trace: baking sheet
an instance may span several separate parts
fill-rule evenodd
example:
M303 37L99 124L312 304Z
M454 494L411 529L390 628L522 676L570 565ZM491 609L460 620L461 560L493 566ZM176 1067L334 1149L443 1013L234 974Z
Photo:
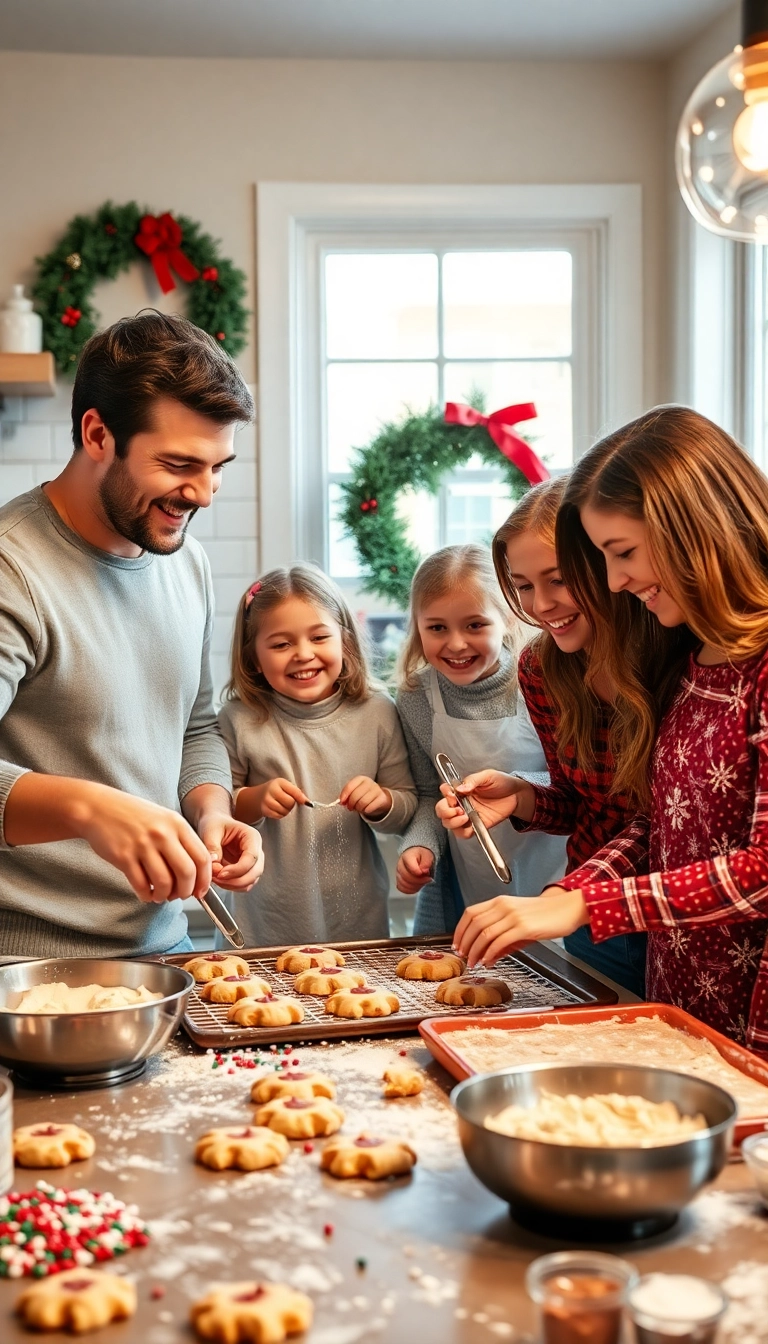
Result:
M708 1040L728 1063L768 1088L768 1063L683 1010L671 1005L655 1003L617 1005L613 1008L597 1007L573 1009L565 1016L559 1011L533 1011L518 1018L475 1015L470 1022L457 1015L446 1016L422 1023L419 1030L433 1056L459 1081L478 1072L458 1048L443 1041L443 1035L470 1027L474 1029L489 1028L512 1031L524 1030L555 1023L571 1025L608 1021L617 1018L629 1023L642 1018L656 1018L695 1037ZM763 1131L768 1125L768 1106L765 1115L736 1121L735 1142L739 1145L748 1135Z
M229 1005L208 1003L193 989L183 1019L183 1027L194 1043L210 1049L288 1041L327 1040L414 1031L425 1018L444 1016L446 1007L435 999L438 982L404 980L396 975L396 966L403 957L427 948L448 950L450 938L416 938L332 944L344 954L347 968L363 971L369 984L395 991L401 1003L400 1011L385 1018L340 1019L325 1012L323 998L294 993L295 974L276 972L275 961L285 947L254 949L231 953L246 960L251 971L268 982L277 993L297 997L306 1012L302 1023L279 1027L243 1027L226 1022ZM455 1014L476 1023L480 1016L496 1021L503 1014L555 1008L570 1011L588 1004L616 1002L616 994L572 965L548 947L502 958L493 971L513 988L513 1001L495 1009L457 1008ZM169 963L183 966L195 953L158 958Z

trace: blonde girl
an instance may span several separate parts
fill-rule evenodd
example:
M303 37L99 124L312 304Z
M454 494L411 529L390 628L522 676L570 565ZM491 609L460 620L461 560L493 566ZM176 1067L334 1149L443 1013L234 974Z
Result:
M628 594L666 629L688 629L696 641L678 691L661 724L652 762L650 815L534 903L506 911L502 926L460 930L461 944L487 959L524 938L566 933L587 921L597 941L634 928L649 930L648 996L680 1005L710 1025L764 1053L768 1051L768 826L765 800L768 789L768 481L739 445L720 428L687 407L660 407L616 432L586 455L573 474L558 524L558 549L569 556L568 588L595 591L598 575L611 594Z
M409 628L401 659L397 704L404 727L420 804L403 840L397 874L399 890L418 893L414 932L452 931L465 907L504 889L474 837L464 843L443 830L434 810L440 798L440 781L434 762L436 752L447 752L463 776L484 767L529 772L546 782L546 764L541 744L519 695L516 670L517 626L501 594L488 550L476 545L445 547L422 562L413 580ZM525 893L538 890L565 869L564 841L544 835L521 836L509 825L495 837L513 875L508 890Z
M219 721L229 752L235 791L235 815L262 826L266 870L255 899L237 904L236 915L249 944L256 946L388 937L388 876L373 833L399 833L407 826L417 803L398 715L390 697L371 683L358 627L338 587L320 570L308 564L270 571L248 589L239 603L232 648L232 671Z

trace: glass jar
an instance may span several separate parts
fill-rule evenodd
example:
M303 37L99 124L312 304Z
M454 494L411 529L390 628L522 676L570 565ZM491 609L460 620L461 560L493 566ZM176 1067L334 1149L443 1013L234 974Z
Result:
M587 1251L555 1253L538 1258L530 1265L526 1275L526 1288L532 1299L539 1305L541 1313L541 1336L545 1344L620 1344L626 1295L638 1281L638 1274L631 1264L613 1255Z

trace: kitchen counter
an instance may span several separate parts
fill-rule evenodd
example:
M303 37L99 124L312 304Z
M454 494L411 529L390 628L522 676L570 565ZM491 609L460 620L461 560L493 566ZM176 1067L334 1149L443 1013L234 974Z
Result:
M17 1171L17 1189L31 1189L39 1178L67 1188L105 1189L137 1207L154 1228L150 1245L104 1267L136 1277L140 1307L132 1320L85 1336L96 1344L121 1341L164 1344L193 1339L187 1324L190 1303L214 1281L264 1276L288 1281L314 1298L316 1319L307 1344L482 1344L500 1340L532 1343L536 1316L524 1290L525 1267L537 1254L564 1246L514 1226L504 1205L475 1180L462 1158L448 1096L453 1080L433 1061L417 1036L310 1046L291 1052L303 1067L326 1071L336 1080L347 1133L370 1132L407 1139L420 1155L412 1178L380 1184L336 1180L319 1172L320 1139L309 1154L298 1141L282 1168L251 1174L208 1171L193 1162L194 1141L211 1126L253 1121L249 1092L256 1070L213 1068L213 1057L194 1049L182 1034L151 1062L144 1077L120 1088L53 1095L16 1090L14 1124L73 1120L90 1131L98 1142L95 1157L57 1172ZM640 1269L700 1274L721 1281L739 1265L749 1302L723 1338L737 1344L766 1339L768 1312L768 1222L744 1164L734 1163L686 1212L676 1229L644 1245L604 1248L627 1255ZM380 1096L380 1073L403 1052L429 1075L422 1096L386 1102ZM26 1280L0 1281L0 1338L4 1344L35 1338L13 1320L13 1304ZM762 1324L749 1333L749 1314Z

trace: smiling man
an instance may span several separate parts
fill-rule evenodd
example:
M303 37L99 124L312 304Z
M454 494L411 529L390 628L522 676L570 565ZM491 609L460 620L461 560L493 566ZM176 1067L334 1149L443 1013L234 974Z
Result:
M185 320L150 312L120 322L89 340L82 354L72 395L74 454L59 477L0 508L0 954L8 956L113 955L181 950L190 945L180 898L204 894L211 882L235 891L249 890L262 871L261 842L255 830L232 818L228 756L216 726L209 661L213 606L209 567L203 549L185 533L194 512L209 505L232 458L235 429L253 416L253 401L235 366L211 338Z

